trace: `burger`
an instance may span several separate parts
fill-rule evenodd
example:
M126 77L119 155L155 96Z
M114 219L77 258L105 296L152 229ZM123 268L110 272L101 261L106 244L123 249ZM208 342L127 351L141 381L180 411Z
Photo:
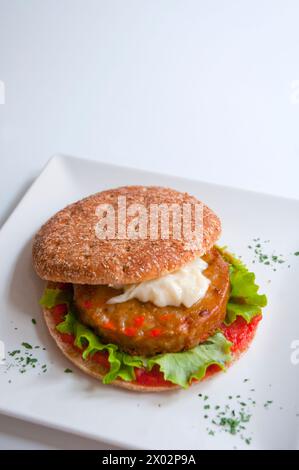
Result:
M225 369L247 349L253 339L262 315L261 310L267 303L266 296L259 294L254 274L236 257L223 248L215 245L221 233L221 222L215 213L203 203L189 194L163 187L127 186L97 193L72 204L57 213L42 226L33 241L33 264L37 274L47 282L40 302L47 327L58 347L67 358L86 373L106 384L111 384L134 391L157 392L189 387Z

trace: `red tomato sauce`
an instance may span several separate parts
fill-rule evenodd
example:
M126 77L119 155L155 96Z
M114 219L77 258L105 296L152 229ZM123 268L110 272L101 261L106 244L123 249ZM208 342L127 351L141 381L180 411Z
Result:
M67 312L67 305L65 304L60 304L58 305L57 305L51 309L51 312L56 325L62 322L63 322L65 316Z
M75 337L73 334L64 333L60 333L60 336L63 342L66 343L74 345Z
M242 317L238 316L237 318L231 325L227 326L223 324L221 328L225 336L229 341L233 343L230 351L234 354L239 354L243 352L247 349L255 334L258 325L262 317L261 313L260 315L255 316L249 324Z
M247 349L255 334L258 325L262 317L261 314L254 317L250 323L247 323L242 317L238 317L231 325L227 326L224 324L221 325L221 329L226 338L232 343L231 350L233 357L243 352ZM150 372L142 368L135 368L136 383L140 385L155 387L154 386L160 387L162 386L171 388L175 386L172 382L165 380L162 372L160 371L158 366L154 366ZM99 351L89 358L101 366L105 370L108 372L110 368L107 351ZM56 325L62 322L67 311L67 306L63 303L52 308L51 310ZM79 350L74 344L75 339L74 335L65 333L60 333L62 341L69 344L73 344L75 348ZM209 366L203 380L222 370L219 366L214 364ZM130 335L131 331L126 332Z
M151 371L146 371L145 369L141 368L135 368L136 383L140 385L149 386L160 386L171 387L175 385L171 382L166 380L165 381L163 373L160 370L158 366L154 366Z
M97 363L98 364L99 364L109 371L110 365L108 359L108 352L106 351L99 351L95 353L91 358L92 361Z

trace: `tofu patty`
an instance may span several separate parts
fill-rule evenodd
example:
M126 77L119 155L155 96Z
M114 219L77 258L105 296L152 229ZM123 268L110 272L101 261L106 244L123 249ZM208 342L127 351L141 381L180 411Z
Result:
M229 279L229 266L216 248L212 248L207 254L202 257L209 265L203 273L211 281L205 297L189 308L183 306L177 307L172 306L158 307L150 302L143 303L136 299L116 304L106 304L110 298L122 293L122 290L117 290L105 285L74 285L74 300L78 315L82 323L93 328L103 341L118 344L123 351L136 355L151 356L161 353L172 352L177 352L190 349L203 342L220 326L225 317L230 286Z

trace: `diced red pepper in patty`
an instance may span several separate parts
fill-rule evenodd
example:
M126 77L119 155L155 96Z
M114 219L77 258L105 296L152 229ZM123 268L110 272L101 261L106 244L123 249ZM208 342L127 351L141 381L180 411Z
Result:
M137 328L135 327L126 327L124 330L124 334L127 336L135 336L137 333Z
M137 327L139 327L143 325L145 318L144 316L137 316L139 317L135 317L134 321L134 325Z
M150 331L150 335L153 337L159 337L161 334L161 329L157 328L155 328Z
M113 322L112 321L108 321L104 323L103 326L104 328L112 330L115 330L116 328Z

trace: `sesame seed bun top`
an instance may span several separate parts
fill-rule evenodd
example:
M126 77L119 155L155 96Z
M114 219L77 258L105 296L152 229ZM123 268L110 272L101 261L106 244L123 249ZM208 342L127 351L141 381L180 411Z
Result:
M37 273L41 278L51 281L84 284L105 284L120 285L134 283L156 278L162 275L176 270L196 257L202 255L212 247L220 236L221 226L219 218L206 205L202 205L202 238L195 237L188 239L182 235L178 237L179 222L183 224L183 205L191 207L191 231L195 228L196 220L194 206L201 203L195 197L172 189L159 187L128 186L97 193L72 204L57 213L44 224L36 235L33 244L33 263ZM167 205L170 214L168 227L169 231L165 239L159 222L157 231L150 232L150 224L162 220L153 218L150 208L162 204ZM98 223L101 215L112 228L108 239L103 239L103 231L108 227ZM171 209L171 204L177 204L182 211L179 219L175 219ZM117 211L121 203L124 208L124 195L125 199L126 215ZM143 207L136 212L136 206L132 209L131 204L139 204ZM125 227L125 232L118 231L118 227ZM129 238L123 239L125 233ZM119 225L124 220L125 224Z

